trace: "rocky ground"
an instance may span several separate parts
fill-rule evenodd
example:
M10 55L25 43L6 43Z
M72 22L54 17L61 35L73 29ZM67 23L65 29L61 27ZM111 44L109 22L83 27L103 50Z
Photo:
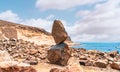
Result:
M0 50L5 51L7 51L13 59L14 60L18 62L21 62L29 64L39 72L50 72L51 69L51 72L55 72L54 70L66 71L66 72L72 69L77 70L75 69L79 69L79 71L84 72L99 72L97 71L102 72L119 72L120 68L120 56L117 51L110 52L106 53L107 52L102 52L94 50L87 50L83 48L77 48L79 49L72 48L72 54L71 58L70 58L67 66L62 66L54 64L52 64L46 59L47 53L47 52L50 48L52 46L40 46L33 43L28 42L28 41L13 39L8 40L4 39L5 40L0 40ZM74 72L78 72L76 71L71 71ZM57 69L54 69L55 68Z
M45 61L46 60L47 50L49 46L45 45L47 46L43 46L42 44L42 46L34 44L35 43L31 43L27 41L25 41L21 39L20 40L14 39L8 39L10 40L2 39L4 40L0 40L0 50L4 50L8 51L8 52L16 61L20 61L31 64L32 65L37 64L39 60L40 61Z

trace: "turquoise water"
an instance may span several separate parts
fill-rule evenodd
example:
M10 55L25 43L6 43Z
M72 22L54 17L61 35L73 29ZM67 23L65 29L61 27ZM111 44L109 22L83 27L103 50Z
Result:
M102 51L107 52L118 50L120 53L120 42L80 42L80 45L78 46L73 46L76 48L84 48L88 50L98 50Z

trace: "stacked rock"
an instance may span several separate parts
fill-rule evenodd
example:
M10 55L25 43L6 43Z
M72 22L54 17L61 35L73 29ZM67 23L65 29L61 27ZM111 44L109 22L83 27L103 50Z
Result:
M56 44L57 45L52 46L50 50L48 50L47 58L50 62L51 63L62 65L64 66L67 65L68 61L71 56L71 48L69 48L67 44L63 42L67 39L68 35L67 32L66 32L64 27L60 20L55 20L53 24L52 33L52 35Z

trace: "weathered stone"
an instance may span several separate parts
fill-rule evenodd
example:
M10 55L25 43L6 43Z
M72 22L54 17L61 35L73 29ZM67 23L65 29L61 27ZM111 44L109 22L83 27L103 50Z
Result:
M12 61L13 59L9 54L7 51L1 51L0 49L0 62L5 61Z
M11 66L9 67L3 67L5 68L1 67L0 68L0 72L37 72L35 69L29 66L30 67L18 66Z
M90 60L80 60L79 63L80 65L87 66L93 66L94 61Z
M6 37L10 39L13 38L17 38L15 39L19 38L17 36L17 30L14 28L7 27L7 28L2 29L2 32L5 36Z
M79 56L81 57L78 59L83 60L87 60L87 57L83 56Z
M53 68L49 71L52 72L62 72L62 70L57 68Z
M30 54L34 54L38 52L36 49L30 49Z
M111 67L111 68L115 69L120 70L120 62L114 62L110 65Z
M42 60L46 59L47 54L47 50L49 49L45 48L47 49L41 48L41 46L36 45L33 43L26 41L25 41L21 39L20 40L16 39L10 39L6 40L8 39L2 39L4 40L0 40L0 50L4 50L7 51L3 54L3 51L1 55L3 55L3 57L6 57L3 59L7 59L7 57L11 57L10 56L14 58L16 60L21 59L22 61L25 60L29 60L30 61L31 60L36 61L38 58L38 60ZM38 48L42 49L41 50L41 52L38 51ZM11 54L8 56L6 56L6 54ZM2 59L1 57L0 61ZM6 53L7 52L9 53Z
M54 39L56 44L58 44L64 42L67 38L68 37L67 32L66 32L64 27L60 20L55 20L53 24L52 31L52 35Z
M119 52L117 51L113 51L108 53L110 56L114 58L118 53L119 55Z
M99 60L97 61L96 61L94 65L101 68L106 68L107 66L107 62L106 62L103 60Z
M85 66L87 62L86 60L81 60L79 61L80 65L81 65Z
M31 65L37 65L38 63L38 61L36 60L26 60L23 62Z
M63 65L67 65L67 63L69 59L71 56L71 48L69 48L67 44L63 43L59 44L58 44L54 46L49 50L48 51L47 59L51 62L50 63L60 64Z

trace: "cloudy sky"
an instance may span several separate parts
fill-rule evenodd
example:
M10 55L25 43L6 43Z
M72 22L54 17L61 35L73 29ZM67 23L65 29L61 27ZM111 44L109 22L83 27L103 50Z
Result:
M68 33L71 37L73 41L80 42L84 41L85 42L109 42L116 42L120 41L120 0L0 0L0 18L1 20L5 20L17 23L19 23L32 26L39 27L43 28L48 31L51 32L52 25L54 20L56 19L60 19L63 23Z

